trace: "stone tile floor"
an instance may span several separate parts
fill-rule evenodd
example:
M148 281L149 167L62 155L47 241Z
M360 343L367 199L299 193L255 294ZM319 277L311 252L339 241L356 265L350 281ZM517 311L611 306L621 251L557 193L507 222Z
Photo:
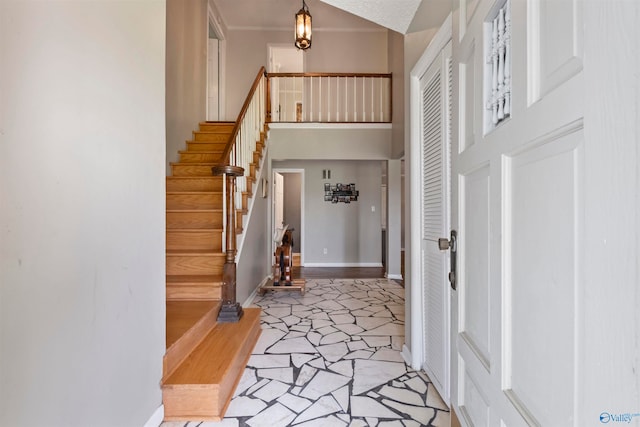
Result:
M216 423L212 422L164 423L162 427L194 427L233 426L268 427L293 426L305 427L370 426L387 427L448 426L450 417L447 407L425 374L411 369L404 362L400 353L404 338L404 289L395 282L382 279L317 279L307 281L307 291L303 297L297 292L274 292L258 298L253 303L263 309L261 321L263 330L223 421Z

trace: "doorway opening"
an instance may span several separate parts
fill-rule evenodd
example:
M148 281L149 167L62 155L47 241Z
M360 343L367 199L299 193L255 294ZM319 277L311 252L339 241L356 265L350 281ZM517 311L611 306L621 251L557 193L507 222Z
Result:
M208 121L220 121L225 119L225 66L226 44L223 32L215 17L211 8L209 8L207 50L207 70L206 117Z
M295 267L304 266L304 169L273 169L273 233L284 225L288 225L288 229L293 229L293 264Z

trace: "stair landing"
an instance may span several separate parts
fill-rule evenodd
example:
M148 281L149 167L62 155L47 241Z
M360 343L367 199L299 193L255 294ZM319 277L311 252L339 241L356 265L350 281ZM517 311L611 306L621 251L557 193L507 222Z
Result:
M165 421L199 420L204 421L221 421L233 395L233 392L241 377L252 350L260 334L260 308L246 308L239 323L217 324L169 377L164 382L162 386Z

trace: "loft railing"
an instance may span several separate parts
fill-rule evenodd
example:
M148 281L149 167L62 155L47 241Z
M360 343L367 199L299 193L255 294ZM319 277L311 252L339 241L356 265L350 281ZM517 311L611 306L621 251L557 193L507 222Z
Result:
M274 123L283 122L289 123L302 122L335 123L390 123L392 115L392 74L354 73L268 73L270 121Z
M236 224L237 212L244 210L243 199L248 192L248 183L251 167L258 142L264 139L266 115L266 78L264 66L258 73L240 112L221 158L223 162L212 169L214 175L223 175L224 207L224 237L226 257L223 273L223 303L218 317L218 321L234 322L239 320L242 315L242 308L236 300Z

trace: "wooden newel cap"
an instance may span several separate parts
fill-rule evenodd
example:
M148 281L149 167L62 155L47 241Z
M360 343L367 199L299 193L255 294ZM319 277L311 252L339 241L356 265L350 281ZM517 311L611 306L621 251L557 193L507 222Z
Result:
M212 167L212 173L216 176L220 176L225 174L237 177L238 176L244 176L244 168L237 166L222 164Z

